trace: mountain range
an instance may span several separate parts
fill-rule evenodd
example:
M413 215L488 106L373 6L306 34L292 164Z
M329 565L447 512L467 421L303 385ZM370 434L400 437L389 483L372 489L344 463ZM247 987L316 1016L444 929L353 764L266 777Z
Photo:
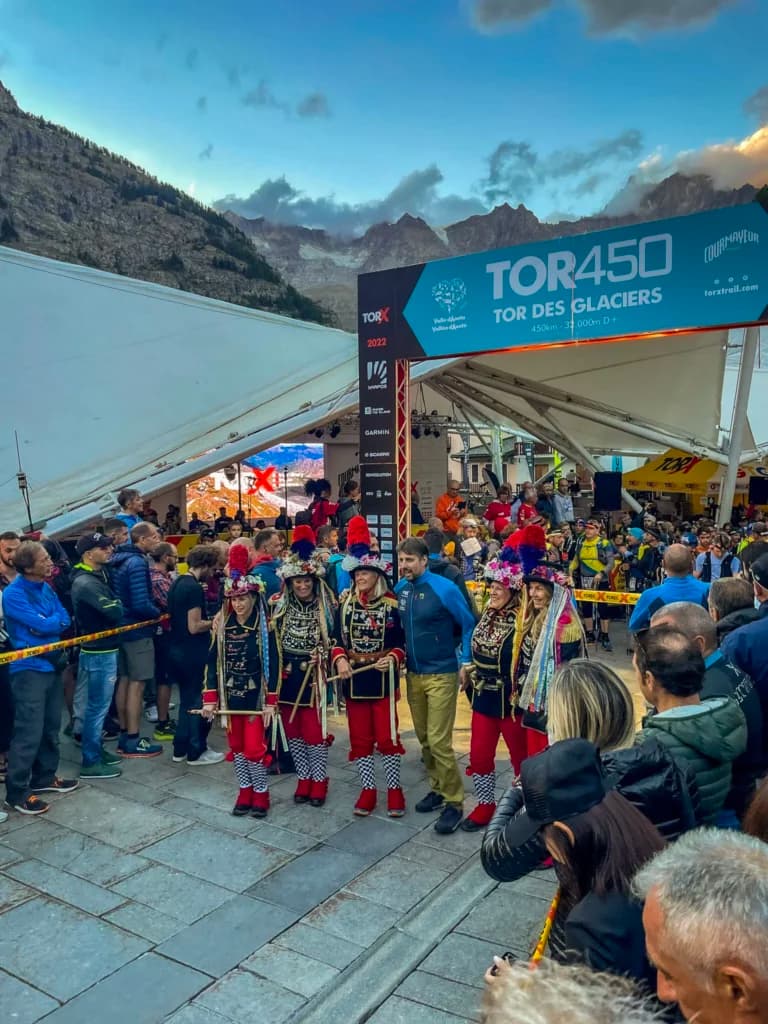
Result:
M316 302L301 294L270 265L231 222L178 189L161 182L127 160L66 129L20 110L12 94L0 83L0 244L32 253L116 273L255 308L320 322L330 319Z
M555 223L541 221L523 205L515 207L505 203L482 215L476 215L444 228L431 226L421 219L405 213L397 222L372 225L360 238L344 239L322 230L273 223L263 218L249 219L227 210L224 216L250 238L259 253L281 272L294 286L332 311L341 327L356 332L356 276L362 273L592 231L596 231L624 224L676 216L753 201L758 190L750 184L734 190L718 190L707 175L686 176L678 173L647 189L638 189L637 209L621 216L600 215Z

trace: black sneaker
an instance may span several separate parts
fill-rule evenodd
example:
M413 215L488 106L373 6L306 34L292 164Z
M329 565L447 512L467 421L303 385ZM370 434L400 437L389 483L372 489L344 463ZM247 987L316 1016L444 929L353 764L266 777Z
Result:
M415 804L415 811L419 813L430 813L442 809L445 805L444 798L439 794L431 790L425 797Z
M119 725L108 721L105 721L102 733L102 742L109 742L119 739L121 732Z
M463 818L463 811L461 805L451 804L445 804L444 808L440 816L434 825L435 831L441 834L450 834L456 831L459 827Z
M601 634L600 644L603 650L608 653L613 653L613 646L609 636L607 633Z
M585 639L587 643L596 643L596 636L594 630L585 630Z
M6 800L6 805L25 815L39 815L49 811L49 804L32 794L24 800L10 805Z
M63 779L57 777L49 784L45 786L32 787L32 793L38 793L49 792L68 793L77 789L79 785L79 780Z

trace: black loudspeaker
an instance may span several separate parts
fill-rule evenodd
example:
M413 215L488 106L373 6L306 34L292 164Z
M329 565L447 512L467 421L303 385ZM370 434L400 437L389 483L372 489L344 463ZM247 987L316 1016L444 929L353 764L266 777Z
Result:
M594 476L594 506L598 511L605 512L620 511L622 506L621 490L622 486L622 474L618 472L596 472Z
M768 477L758 477L750 477L749 484L748 499L750 504L759 505L768 505Z

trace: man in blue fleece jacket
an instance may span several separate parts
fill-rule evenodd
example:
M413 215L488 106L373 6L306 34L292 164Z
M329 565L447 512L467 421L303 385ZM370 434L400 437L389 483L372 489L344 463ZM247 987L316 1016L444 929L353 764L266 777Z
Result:
M475 620L458 588L450 581L428 570L429 552L423 540L409 537L398 545L398 565L401 578L395 589L400 617L406 635L407 695L416 734L422 748L422 756L430 781L430 791L414 808L421 813L443 810L434 827L437 832L447 834L455 831L462 820L464 789L452 745L452 737L458 691L458 666L456 650L460 645L462 664L471 664L470 644Z

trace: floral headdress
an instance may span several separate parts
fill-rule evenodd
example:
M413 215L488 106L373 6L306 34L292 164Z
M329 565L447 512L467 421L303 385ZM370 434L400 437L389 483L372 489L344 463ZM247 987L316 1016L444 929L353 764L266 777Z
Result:
M228 559L228 575L224 581L224 595L226 599L251 593L264 594L266 590L265 582L261 577L253 575L249 572L249 553L246 545L235 545L230 548Z
M295 577L303 576L322 577L325 573L325 567L320 557L316 555L316 539L313 530L307 525L299 525L294 529L290 552L276 571L278 576L285 581Z
M507 540L495 558L489 560L485 568L484 575L485 580L489 582L497 582L507 589L520 591L524 585L524 574L522 561L514 547Z

